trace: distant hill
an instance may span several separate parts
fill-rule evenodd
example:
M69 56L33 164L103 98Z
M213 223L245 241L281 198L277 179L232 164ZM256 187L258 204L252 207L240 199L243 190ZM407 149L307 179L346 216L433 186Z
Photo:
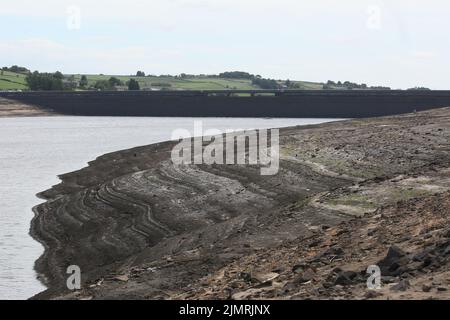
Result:
M94 86L97 81L107 80L112 77L116 77L124 83L128 82L131 78L138 81L142 90L223 90L227 89L232 90L241 90L262 89L257 85L252 84L252 80L247 79L212 76L194 76L188 75L184 77L176 76L144 76L108 75L86 75L88 82L88 86ZM16 73L8 71L4 71L0 76L0 90L27 90L26 75L22 73ZM319 90L323 88L323 84L303 81L290 81L298 86L297 89L317 89ZM68 79L71 78L79 83L82 75L78 74L74 75L67 74L64 76ZM285 81L276 81L282 86Z
M261 87L252 83L252 79L234 78L227 77L222 76L198 75L170 76L166 75L160 76L142 76L104 75L86 75L90 86L94 85L96 81L107 80L113 76L125 83L131 79L134 79L138 81L142 90L197 90L242 90L261 89ZM292 83L297 83L299 89L323 89L323 84L319 83L300 81L292 81ZM81 75L74 75L77 81L81 80ZM280 86L283 86L285 81L278 81Z
M94 90L97 82L107 81L113 77L120 80L121 84L114 87L117 90L127 90L126 83L133 79L138 81L141 90L240 90L263 89L283 89L312 90L333 89L337 90L342 89L389 89L385 87L368 87L364 84L360 85L346 81L342 83L329 81L325 83L291 80L281 80L267 79L244 72L237 71L220 73L219 75L193 75L183 74L175 76L167 75L146 75L140 71L135 75L85 75L87 79L87 84L80 88L81 74L65 74L63 81L66 88L77 90ZM25 68L14 66L16 69L4 67L1 71L0 78L0 90L29 90L26 80L29 71ZM17 68L26 70L15 72Z

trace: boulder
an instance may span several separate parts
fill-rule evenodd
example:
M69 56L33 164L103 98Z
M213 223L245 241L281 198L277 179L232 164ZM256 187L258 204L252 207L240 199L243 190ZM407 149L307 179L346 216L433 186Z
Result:
M408 280L404 279L405 280L402 280L397 284L391 287L390 290L393 291L405 291L410 288L411 285L410 284Z

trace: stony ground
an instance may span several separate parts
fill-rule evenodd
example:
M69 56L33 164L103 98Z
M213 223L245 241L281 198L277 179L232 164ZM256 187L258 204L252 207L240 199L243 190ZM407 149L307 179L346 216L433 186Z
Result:
M283 129L280 133L280 172L274 176L260 176L259 168L252 166L218 165L174 166L169 157L175 142L169 142L117 152L100 157L82 170L61 176L62 183L42 193L47 202L35 208L36 216L32 223L31 234L47 248L35 267L50 288L34 298L87 299L319 299L364 299L449 298L449 284L450 135L450 108L392 117L353 120L319 125ZM82 290L69 293L65 287L67 266L74 264L81 266L83 283ZM373 291L367 289L367 267L376 264L381 268L382 289Z
M450 210L450 193L444 193L417 199L413 199L383 208L360 219L354 219L332 227L324 225L312 229L315 234L307 239L289 241L274 249L261 250L242 258L182 289L170 292L170 298L183 299L272 299L276 298L293 299L419 299L429 298L450 299L450 270L448 262L450 250L450 225L448 217ZM378 265L382 273L380 290L368 290L367 281L370 275L367 270L370 265Z

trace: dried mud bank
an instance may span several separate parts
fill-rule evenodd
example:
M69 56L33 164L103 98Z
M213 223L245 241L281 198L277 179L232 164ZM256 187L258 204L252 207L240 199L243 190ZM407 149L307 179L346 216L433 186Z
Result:
M30 104L3 98L0 97L0 118L5 117L21 117L48 116L55 115L55 113L48 109L44 109Z
M421 298L449 298L450 208L450 107L419 113L390 117L352 120L311 126L287 128L280 131L280 172L274 176L261 176L259 168L249 166L215 165L174 166L169 157L175 142L168 142L107 154L91 162L87 168L61 176L61 184L39 194L48 201L36 207L31 229L32 236L46 246L45 254L36 262L36 268L49 289L33 298L38 299L262 299ZM73 293L66 289L66 267L77 264L82 270L82 289ZM366 285L366 268L374 263L382 270L382 290L368 291Z

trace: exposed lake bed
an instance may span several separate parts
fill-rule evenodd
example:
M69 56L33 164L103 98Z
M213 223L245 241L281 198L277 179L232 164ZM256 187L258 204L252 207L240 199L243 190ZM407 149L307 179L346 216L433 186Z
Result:
M175 166L170 159L170 151L177 142L171 141L107 154L90 163L89 167L64 175L60 184L43 193L48 201L36 207L37 215L32 224L32 236L47 245L46 255L39 260L36 269L47 277L49 289L34 298L93 299L366 299L449 299L449 253L450 127L450 108L443 108L425 112L388 117L342 121L280 130L280 170L275 176L261 177L258 168L242 165L197 165ZM82 291L69 292L65 284L67 263L77 264L83 271ZM369 290L367 270L378 265L383 286L376 292Z
M319 123L331 120L313 119L276 119L202 118L143 118L121 117L66 117L58 116L44 117L16 117L0 118L0 206L0 299L26 299L46 289L37 279L33 269L35 261L43 252L42 246L28 235L31 221L33 215L32 208L43 201L37 198L36 194L58 183L58 175L80 169L102 154L124 149L170 140L172 131L179 128L192 130L194 121L203 120L205 129L214 128L222 130L229 129L267 128Z

